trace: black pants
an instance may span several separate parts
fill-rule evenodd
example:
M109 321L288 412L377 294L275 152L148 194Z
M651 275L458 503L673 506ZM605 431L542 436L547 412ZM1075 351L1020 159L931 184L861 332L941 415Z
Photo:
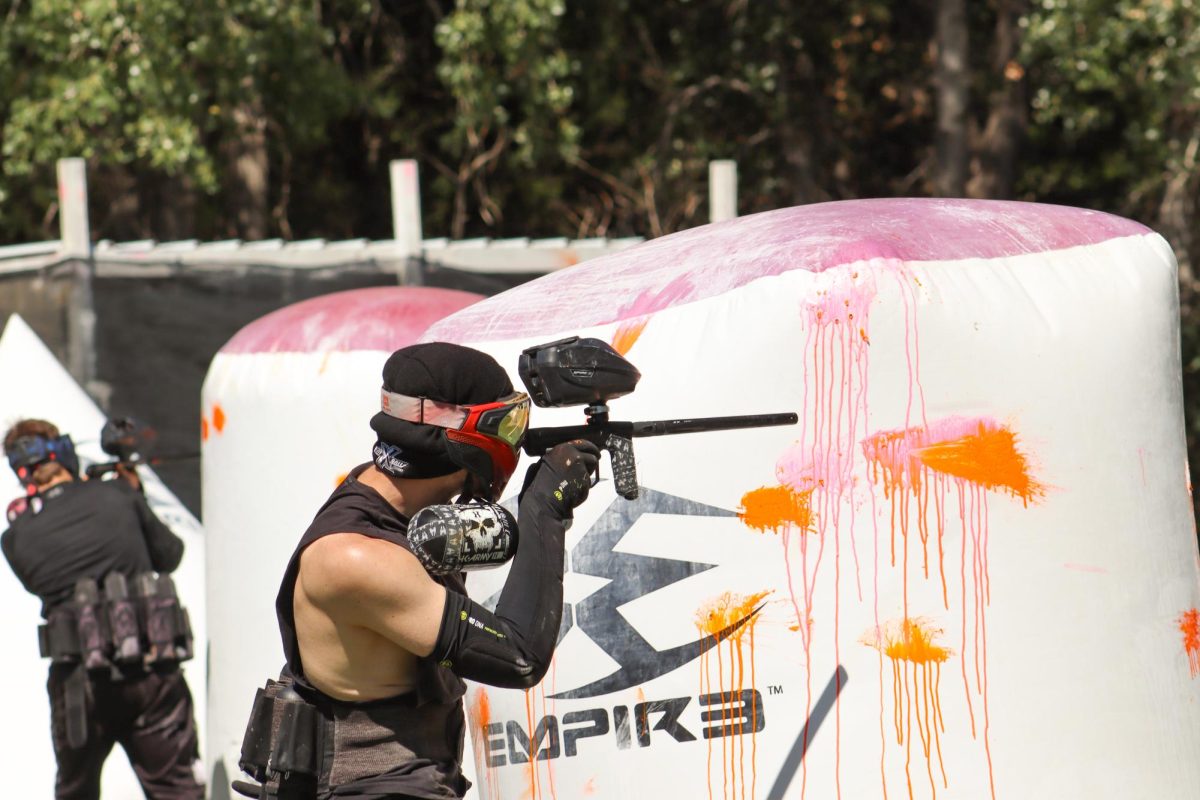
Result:
M67 733L66 682L72 668L56 665L51 668L48 684L52 721L52 735L58 767L55 793L57 800L95 800L99 798L101 769L114 744L119 743L125 751L147 798L151 800L203 800L204 788L198 781L193 768L199 754L191 694L181 672L176 667L114 682L105 675L90 675L86 697L87 735L85 745L75 749L68 744Z

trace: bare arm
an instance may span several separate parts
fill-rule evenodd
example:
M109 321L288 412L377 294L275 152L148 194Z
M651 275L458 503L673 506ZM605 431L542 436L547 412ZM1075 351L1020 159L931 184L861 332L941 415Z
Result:
M431 579L416 557L400 546L352 533L332 534L313 543L302 553L296 591L338 624L359 626L372 631L418 657L432 656L460 676L496 686L528 688L538 683L549 666L560 628L565 528L573 508L588 495L589 475L598 460L598 450L588 442L557 445L533 470L519 509L521 540L495 612L489 611L463 595L447 591Z

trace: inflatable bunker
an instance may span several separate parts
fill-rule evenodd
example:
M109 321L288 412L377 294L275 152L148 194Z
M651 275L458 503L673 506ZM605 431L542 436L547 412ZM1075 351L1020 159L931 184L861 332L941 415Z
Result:
M392 351L413 343L432 323L481 299L480 295L443 289L380 287L334 293L287 306L244 327L215 355L202 390L202 503L208 541L209 677L207 758L211 800L230 798L230 780L244 777L236 765L255 690L279 673L284 661L273 605L286 564L313 515L352 467L369 460L374 434L367 422L378 409L382 365Z
M488 351L514 372L522 349L572 335L598 337L624 353L643 374L636 391L611 403L611 419L642 420L795 411L798 425L635 440L640 496L632 501L615 496L609 463L570 531L561 642L547 679L528 693L472 685L467 697L481 798L1054 798L1200 797L1200 574L1185 458L1175 258L1163 238L1133 221L1081 209L1007 202L897 199L828 203L769 212L671 235L534 281L468 308L432 326L423 339L461 342ZM583 408L534 409L534 426L582 424ZM505 571L471 573L471 594L494 602Z

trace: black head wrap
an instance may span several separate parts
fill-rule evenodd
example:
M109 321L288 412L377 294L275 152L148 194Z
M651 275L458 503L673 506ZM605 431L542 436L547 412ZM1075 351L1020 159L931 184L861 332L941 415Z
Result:
M396 393L459 405L490 403L513 393L513 387L507 374L491 356L476 350L451 343L435 342L409 346L396 351L389 357L383 368L383 388ZM447 442L444 428L401 420L379 412L369 422L378 437L373 454L376 466L395 477L428 478L449 474L465 467L486 482L490 481L491 464L487 454L477 448Z

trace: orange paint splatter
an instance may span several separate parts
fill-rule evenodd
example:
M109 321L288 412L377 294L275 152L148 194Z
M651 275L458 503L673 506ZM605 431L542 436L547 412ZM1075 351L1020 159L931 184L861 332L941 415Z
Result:
M492 716L488 694L484 688L478 687L474 693L474 701L471 705L473 725L469 726L478 774L485 780L489 788L488 795L493 795L496 788L495 767L490 766L490 756L487 750L488 729L492 721ZM482 794L485 787L480 784L479 789Z
M589 796L595 794L597 790L595 775L594 777L589 778L582 790L582 795Z
M813 521L810 503L811 491L796 491L786 486L759 487L745 494L742 499L738 515L744 524L759 531L770 530L776 532L789 525L802 530L808 529Z
M898 634L894 632L885 634L881 643L884 655L893 660L903 660L919 664L944 663L953 652L948 649L933 644L933 639L942 632L938 629L926 628L920 620L906 619L901 622Z
M1184 612L1178 619L1178 626L1183 635L1184 649L1188 659L1190 673L1193 679L1200 676L1200 610L1193 608Z
M534 712L534 704L531 690L524 690L527 727L530 737L530 744L528 756L528 788L530 800L536 800L540 793L540 784L537 759L539 751L540 740L536 739Z
M1016 437L1007 427L990 427L986 421L979 421L974 432L954 440L931 444L918 450L916 454L922 463L933 470L961 478L989 490L1001 489L1022 500L1027 504L1044 496L1046 490L1030 476L1026 457L1016 447Z
M1026 456L1018 450L1016 436L1010 428L987 418L949 417L924 427L882 432L870 436L863 444L866 455L877 471L883 469L885 489L920 491L924 469L961 479L986 490L1000 490L1021 499L1026 505L1045 496L1045 487L1032 478Z
M713 762L715 752L714 738L720 738L721 743L722 798L745 797L749 787L749 797L756 797L757 732L760 728L760 710L757 706L757 697L754 650L754 632L763 600L770 592L762 591L750 595L722 594L698 609L694 622L703 636L715 636L735 625L739 625L723 641L705 652L700 665L700 693L714 701L706 704L719 706L720 733L707 739L708 747L706 774L709 797L714 797ZM746 733L750 738L750 778L747 784L746 767ZM749 692L746 691L746 645L749 649ZM715 654L717 678L714 686L711 666Z
M614 334L611 344L621 355L626 355L641 335L649 321L649 317L641 317L631 320L627 320L621 323Z
M345 481L349 474L350 473L341 473L336 477L335 482L335 487L339 486Z
M752 615L760 606L760 601L769 594L768 590L746 596L724 593L696 611L696 627L703 633L711 636L719 633L734 624L749 617L748 621L729 634L727 640L744 638L753 627L758 617Z
M222 433L226 422L226 417L222 407L218 404L214 404L212 413L213 425L217 433Z
M200 419L201 437L202 441L206 441L209 437L209 424L207 418L203 417Z
M937 784L932 767L936 756L943 788L949 788L939 738L945 731L940 698L940 668L953 652L934 643L942 632L917 619L906 618L897 623L891 623L866 635L861 642L880 651L892 664L893 727L898 745L905 747L905 768L909 797L913 797L911 765L913 739L918 740L927 764L927 772L932 796L936 798Z

